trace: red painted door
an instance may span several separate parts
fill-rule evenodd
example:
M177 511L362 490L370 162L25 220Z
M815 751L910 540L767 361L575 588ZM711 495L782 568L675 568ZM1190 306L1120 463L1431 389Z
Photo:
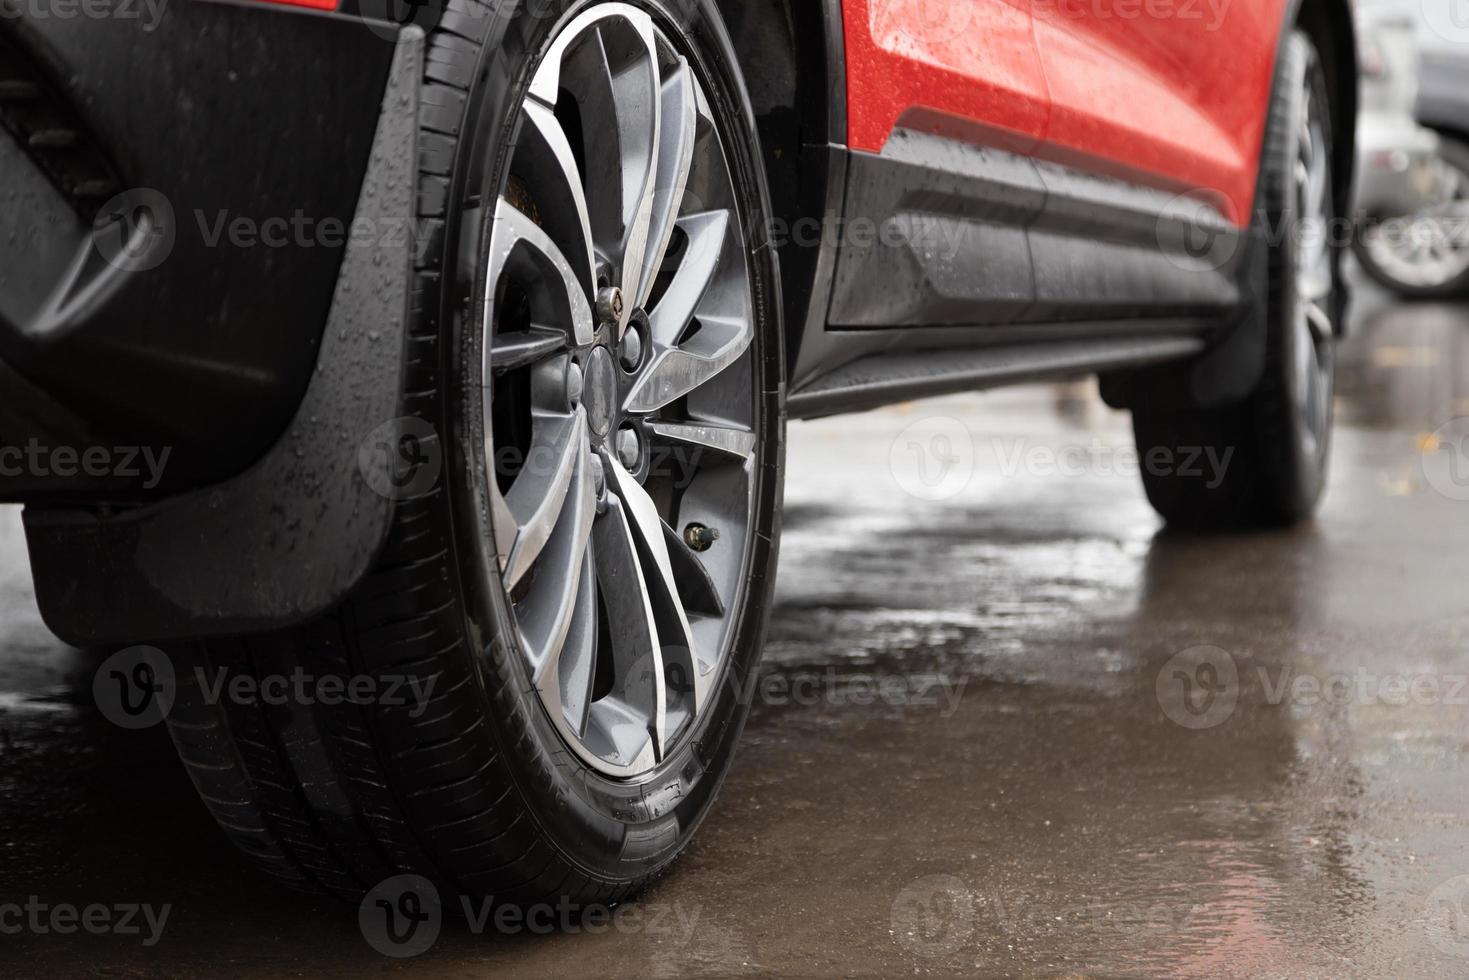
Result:
M1044 138L1048 113L1046 87L1033 37L1028 0L844 0L849 106L849 145L855 150L878 153L898 125L963 138L979 138L985 143L1018 152L1029 152Z
M1166 189L1217 191L1224 214L1240 226L1249 222L1279 33L1284 15L1284 0L1032 0L1035 37L1051 103L1044 156L1094 172L1108 173Z
M1222 211L1239 225L1248 224L1284 0L843 0L848 66L850 147L878 153L896 125L962 138L1167 190L1216 190Z

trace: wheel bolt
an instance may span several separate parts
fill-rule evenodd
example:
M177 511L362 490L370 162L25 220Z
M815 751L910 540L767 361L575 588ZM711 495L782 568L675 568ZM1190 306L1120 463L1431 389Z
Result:
M570 362L567 368L565 381L567 410L574 411L580 403L583 395L584 385L584 378L583 371L580 365L574 362Z
M636 470L640 461L641 453L640 441L636 430L630 427L624 427L618 432L616 444L619 459L624 467L630 471Z
M620 362L625 370L629 372L636 371L641 364L643 353L643 347L640 329L630 325L623 337L620 348Z
M691 523L684 529L684 541L694 552L706 552L721 537L718 529L695 523Z
M601 322L621 323L625 309L622 291L617 287L608 286L599 290L597 305L597 312Z
M601 458L594 454L590 460L591 470L598 513L604 513L607 505L607 487L605 471Z

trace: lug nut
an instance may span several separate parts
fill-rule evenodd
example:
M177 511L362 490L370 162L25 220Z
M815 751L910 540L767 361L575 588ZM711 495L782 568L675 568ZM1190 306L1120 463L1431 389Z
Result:
M642 363L643 347L640 329L630 324L622 340L620 348L620 363L627 372L635 372Z
M691 523L684 529L684 540L691 550L698 552L706 552L721 537L718 529L695 523Z
M573 361L568 364L565 381L566 393L566 401L568 410L574 411L580 403L583 395L584 387L584 377L582 367Z
M625 310L623 295L619 287L608 286L599 290L597 305L597 311L600 321L620 324Z
M637 433L632 427L625 427L618 432L616 444L619 459L624 467L630 471L636 470L640 461L641 453L640 441Z
M593 455L590 460L591 472L593 480L597 510L599 514L605 512L607 505L607 485L604 467L600 456Z

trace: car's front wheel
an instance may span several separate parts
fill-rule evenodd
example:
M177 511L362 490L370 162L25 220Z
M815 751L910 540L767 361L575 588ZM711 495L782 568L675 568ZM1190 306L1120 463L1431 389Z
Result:
M201 664L234 677L331 676L370 696L243 703L183 680L169 723L204 800L239 847L277 875L356 899L384 878L422 875L446 904L455 896L580 904L618 900L667 866L690 839L730 765L760 648L776 553L783 453L782 366L774 256L765 239L767 197L747 94L713 4L579 3L513 5L509 15L456 1L429 40L421 125L420 220L443 225L442 244L421 259L408 366L416 426L443 443L444 478L400 505L388 547L370 578L332 615L289 632L201 644Z

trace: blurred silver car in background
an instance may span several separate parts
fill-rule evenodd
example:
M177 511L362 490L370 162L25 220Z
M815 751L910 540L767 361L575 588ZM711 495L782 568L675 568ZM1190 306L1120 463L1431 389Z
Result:
M1368 0L1358 6L1362 67L1361 115L1359 125L1357 213L1363 220L1355 251L1365 271L1378 282L1401 295L1413 298L1441 298L1469 294L1469 145L1462 134L1469 130L1469 18L1455 16L1450 4L1459 0Z

